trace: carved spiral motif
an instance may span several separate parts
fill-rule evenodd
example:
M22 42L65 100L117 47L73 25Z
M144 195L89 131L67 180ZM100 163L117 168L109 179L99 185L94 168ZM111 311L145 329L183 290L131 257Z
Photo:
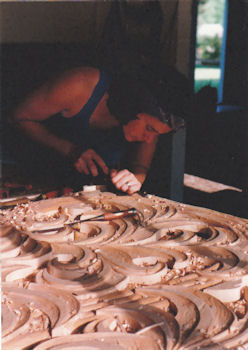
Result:
M136 194L131 196L118 196L111 193L91 192L80 192L76 196L42 201L18 206L11 210L0 211L1 231L0 235L2 280L2 349L64 349L169 349L173 350L214 349L244 349L248 347L248 221L243 219L205 209L182 204L151 195L144 198ZM133 207L137 209L139 215L111 221L87 221L73 226L65 225L77 219L86 219L108 212L128 209Z

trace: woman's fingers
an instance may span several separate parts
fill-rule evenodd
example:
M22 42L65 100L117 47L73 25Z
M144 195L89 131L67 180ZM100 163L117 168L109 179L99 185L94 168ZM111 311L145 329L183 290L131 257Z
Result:
M141 184L138 180L138 184L137 182L136 184L129 187L128 186L127 193L130 195L134 193L137 192L141 189Z
M102 158L93 150L92 149L93 153L92 154L92 158L103 171L106 174L108 174L109 170L106 164Z
M116 174L117 176L118 171L115 169L111 169L110 174L111 180Z
M86 175L90 175L88 174L90 173L88 168L87 165L87 164L83 159L79 158L77 162L74 165L76 168L78 172L83 173Z
M80 157L75 164L76 169L80 172L85 174L88 175L91 173L93 176L97 176L99 172L97 166L98 166L102 169L105 174L108 174L108 168L103 160L93 149L90 149L82 153Z
M113 182L115 183L123 181L129 177L130 178L133 174L129 171L126 169L118 171L117 171L113 173L112 171L111 173Z
M108 174L109 170L102 158L93 150L89 149L81 154L80 158L78 160L75 164L75 166L78 171L87 175L92 174L93 176L97 176L99 172L98 167L102 169L105 174ZM119 171L112 169L110 173L111 180L117 189L127 193L132 194L140 190L142 184L138 180L133 173L126 169Z
M90 158L86 160L88 169L90 170L90 172L93 176L97 176L98 174L98 170L94 162L91 158Z
M111 172L111 179L116 188L124 192L126 192L129 194L135 193L136 192L140 190L141 186L141 184L135 176L135 175L126 169L120 171L115 173Z
M125 191L125 188L128 183L128 182L132 180L132 176L133 174L129 172L129 171L125 169L118 172L113 176L112 177L112 181L114 185L115 185L117 189L120 189Z

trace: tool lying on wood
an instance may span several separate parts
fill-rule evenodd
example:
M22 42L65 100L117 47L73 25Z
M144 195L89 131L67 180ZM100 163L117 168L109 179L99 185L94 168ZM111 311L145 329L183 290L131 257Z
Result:
M4 200L0 201L0 209L10 209L16 206L17 205L28 203L33 201L37 201L40 200L41 196L41 194L33 194L35 195L24 196L20 196L15 198L11 198L7 200Z
M41 200L54 198L58 197L62 195L68 195L72 192L72 188L64 188L61 190L55 190L44 193L31 194L24 196L19 196L15 198L11 198L3 200L0 200L0 209L10 209L16 206L17 205L19 205L31 202L39 201Z
M79 220L75 220L75 221L69 223L65 223L63 226L51 228L47 229L49 228L39 230L35 230L32 232L41 233L42 233L60 230L65 228L68 227L73 226L77 224L89 221L109 221L117 219L122 218L129 216L138 214L136 208L131 208L131 209L115 212L105 213L101 215L94 217L86 219Z

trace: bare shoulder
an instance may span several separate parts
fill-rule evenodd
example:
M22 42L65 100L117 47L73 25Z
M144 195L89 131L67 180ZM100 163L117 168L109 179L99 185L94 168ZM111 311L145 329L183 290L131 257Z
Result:
M80 106L86 103L99 78L99 72L97 69L89 67L79 67L64 72L50 79L38 88L30 93L15 109L13 116L14 119L23 119L40 120L48 118L50 116L59 112L66 111L70 114L73 114L73 110L78 110Z
M79 66L81 67L77 67L66 70L51 79L50 82L55 84L58 83L60 84L65 83L73 83L82 82L82 81L94 84L94 82L96 83L99 78L99 71L97 68L85 66Z
M75 96L82 95L87 97L91 92L94 88L98 81L100 73L98 69L91 67L78 67L65 71L58 75L54 77L45 84L43 88L47 90L48 94L53 98L59 95L70 97Z

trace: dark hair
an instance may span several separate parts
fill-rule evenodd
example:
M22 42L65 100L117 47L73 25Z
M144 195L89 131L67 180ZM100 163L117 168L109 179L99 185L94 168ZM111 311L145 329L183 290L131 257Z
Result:
M156 103L153 97L147 88L142 82L141 80L128 76L116 75L113 79L110 85L109 90L109 94L108 105L110 110L112 114L116 116L120 122L124 124L133 119L135 119L138 113L149 113L152 107Z
M157 118L163 122L169 125L172 129L176 129L184 125L183 116L176 112L175 108L170 105L171 95L164 90L159 81L155 82L149 82L139 77L131 77L126 74L124 75L116 75L113 79L108 90L109 92L108 106L112 114L119 120L121 124L126 124L131 120L135 119L138 113L147 113Z

